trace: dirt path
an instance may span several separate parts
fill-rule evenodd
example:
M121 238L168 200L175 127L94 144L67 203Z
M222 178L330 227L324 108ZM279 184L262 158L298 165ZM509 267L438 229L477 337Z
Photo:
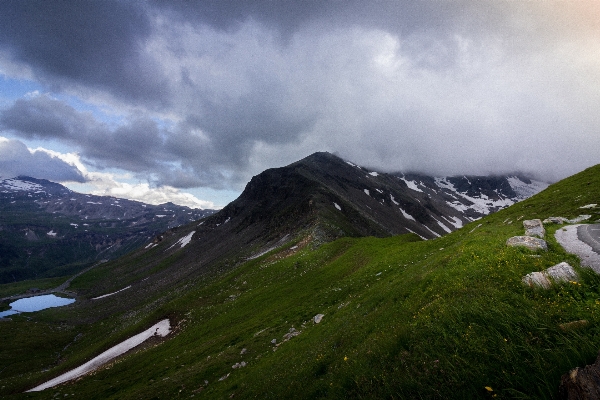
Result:
M0 301L11 300L17 300L23 298L31 297L36 296L57 293L62 293L68 295L75 295L71 292L67 292L66 290L74 279L87 272L93 268L109 260L101 260L101 261L87 268L72 276L60 285L55 288L51 289L44 290L34 293L28 293L24 294L16 295L0 298Z

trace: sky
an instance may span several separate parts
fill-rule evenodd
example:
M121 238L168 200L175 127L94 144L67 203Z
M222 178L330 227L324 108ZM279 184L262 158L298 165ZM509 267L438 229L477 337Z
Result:
M0 178L25 175L57 181L79 192L118 196L156 204L168 201L200 208L220 208L237 197L251 177L268 168L281 167L319 151L329 151L351 162L384 172L418 172L440 176L457 175L522 174L552 183L600 162L600 0L330 0L84 1L2 0L0 8Z

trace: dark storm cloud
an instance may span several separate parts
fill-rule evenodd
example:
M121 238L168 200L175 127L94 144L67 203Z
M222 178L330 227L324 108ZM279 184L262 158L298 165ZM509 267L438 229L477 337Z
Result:
M164 158L161 154L162 142L156 123L146 118L132 119L114 129L98 121L89 113L77 111L72 107L60 101L49 97L44 94L27 100L23 99L17 100L13 106L0 113L0 128L11 132L19 137L31 139L61 140L76 147L81 150L83 156L91 160L97 160L98 164L103 167L114 166L137 172L158 167Z
M60 159L42 151L30 152L25 144L17 140L2 140L0 143L0 178L11 178L19 176L26 176L47 179L62 182L66 181L85 182L85 179L76 167L67 163Z
M33 75L57 91L67 87L70 95L79 96L123 118L121 122L109 124L48 96L18 100L0 113L1 128L23 139L56 139L77 148L86 162L100 168L118 167L145 177L157 185L168 184L178 187L239 185L265 168L286 164L319 150L333 151L350 160L384 170L409 170L440 174L473 174L530 171L546 179L556 179L600 161L594 149L599 149L600 67L598 43L600 7L583 2L453 1L156 1L146 2L0 2L0 68L12 58L30 68ZM566 158L570 162L558 165L558 158Z
M147 104L159 104L164 101L165 80L154 67L153 61L144 56L143 49L144 40L150 33L150 25L143 2L115 1L111 0L95 1L83 1L7 0L0 3L0 49L4 49L16 60L30 66L36 76L52 87L83 85L110 91L115 96L138 101Z

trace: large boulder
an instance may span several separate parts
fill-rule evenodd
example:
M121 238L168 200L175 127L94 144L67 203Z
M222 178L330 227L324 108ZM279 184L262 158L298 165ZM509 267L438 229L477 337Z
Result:
M535 219L531 220L525 220L523 221L523 225L526 231L525 230L525 235L528 236L536 236L540 238L543 238L545 234L545 230L543 226L542 221L539 219Z
M548 290L552 285L552 282L559 283L573 281L577 281L579 277L573 268L567 262L562 262L560 263L540 272L533 272L523 277L522 281L531 287L537 286Z
M600 353L594 364L588 365L583 368L578 367L565 374L561 378L561 382L559 388L559 398L567 400L600 400Z
M522 246L534 251L539 250L548 250L547 243L542 239L536 238L529 236L515 236L507 239L506 245L511 247L518 246Z

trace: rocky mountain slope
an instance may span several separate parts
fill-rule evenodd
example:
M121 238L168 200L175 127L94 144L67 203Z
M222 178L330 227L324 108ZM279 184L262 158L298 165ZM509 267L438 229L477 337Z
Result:
M565 252L553 237L565 226L549 222L545 227L548 249L535 252L506 245L508 238L523 234L523 220L556 217L575 218L584 211L592 222L599 219L600 165L553 185L533 197L486 216L442 237L423 241L415 233L381 238L367 237L343 238L315 246L307 245L340 230L379 229L385 225L360 213L346 215L341 212L354 204L351 196L341 196L343 179L339 172L323 178L305 161L257 176L231 208L199 221L173 229L126 256L97 266L73 280L68 290L78 297L72 305L24 315L15 315L0 324L0 363L6 367L0 375L0 396L52 398L74 396L85 398L275 398L556 398L561 377L576 366L587 365L597 357L600 338L600 276L580 266L578 258ZM168 319L172 330L167 336L158 336L88 376L33 394L21 394L75 368ZM565 261L574 267L580 277L547 290L535 289L523 283L523 277ZM380 189L406 207L387 187L356 186L356 202L361 191ZM424 181L391 175L394 179L411 182L426 194ZM281 178L283 197L264 183ZM316 183L316 178L339 183L338 189ZM4 295L16 293L17 285L3 285ZM344 163L350 167L374 178L371 172ZM265 232L275 232L271 238L261 239ZM263 193L271 193L270 202L264 200ZM297 207L307 202L305 212Z
M408 175L375 172L353 164L329 153L316 153L304 159L285 167L266 170L253 178L247 185L241 196L218 213L208 218L204 224L198 228L194 238L199 238L204 234L221 232L245 236L246 241L276 243L306 230L318 243L345 236L385 236L409 233L415 233L424 239L435 238L455 230L470 222L522 200L546 188L547 184L522 177L431 177L412 174Z
M329 153L316 153L286 167L270 169L252 178L241 195L222 210L203 219L170 230L146 243L136 251L112 264L98 267L96 273L105 275L101 284L80 287L81 293L92 297L116 290L125 282L142 285L145 291L158 292L211 273L221 274L281 246L289 246L289 256L307 247L315 248L341 237L388 236L413 233L416 238L427 239L437 238L455 230L475 219L498 210L524 198L528 192L538 191L544 184L517 177L460 177L436 178L423 176L380 173L357 166ZM144 302L141 292L131 295L131 301Z
M0 180L0 283L10 282L38 277L63 275L70 273L95 260L115 258L142 245L155 236L169 229L209 215L215 211L192 209L169 203L156 206L134 201L112 197L88 195L75 192L59 184L44 180L27 177Z

